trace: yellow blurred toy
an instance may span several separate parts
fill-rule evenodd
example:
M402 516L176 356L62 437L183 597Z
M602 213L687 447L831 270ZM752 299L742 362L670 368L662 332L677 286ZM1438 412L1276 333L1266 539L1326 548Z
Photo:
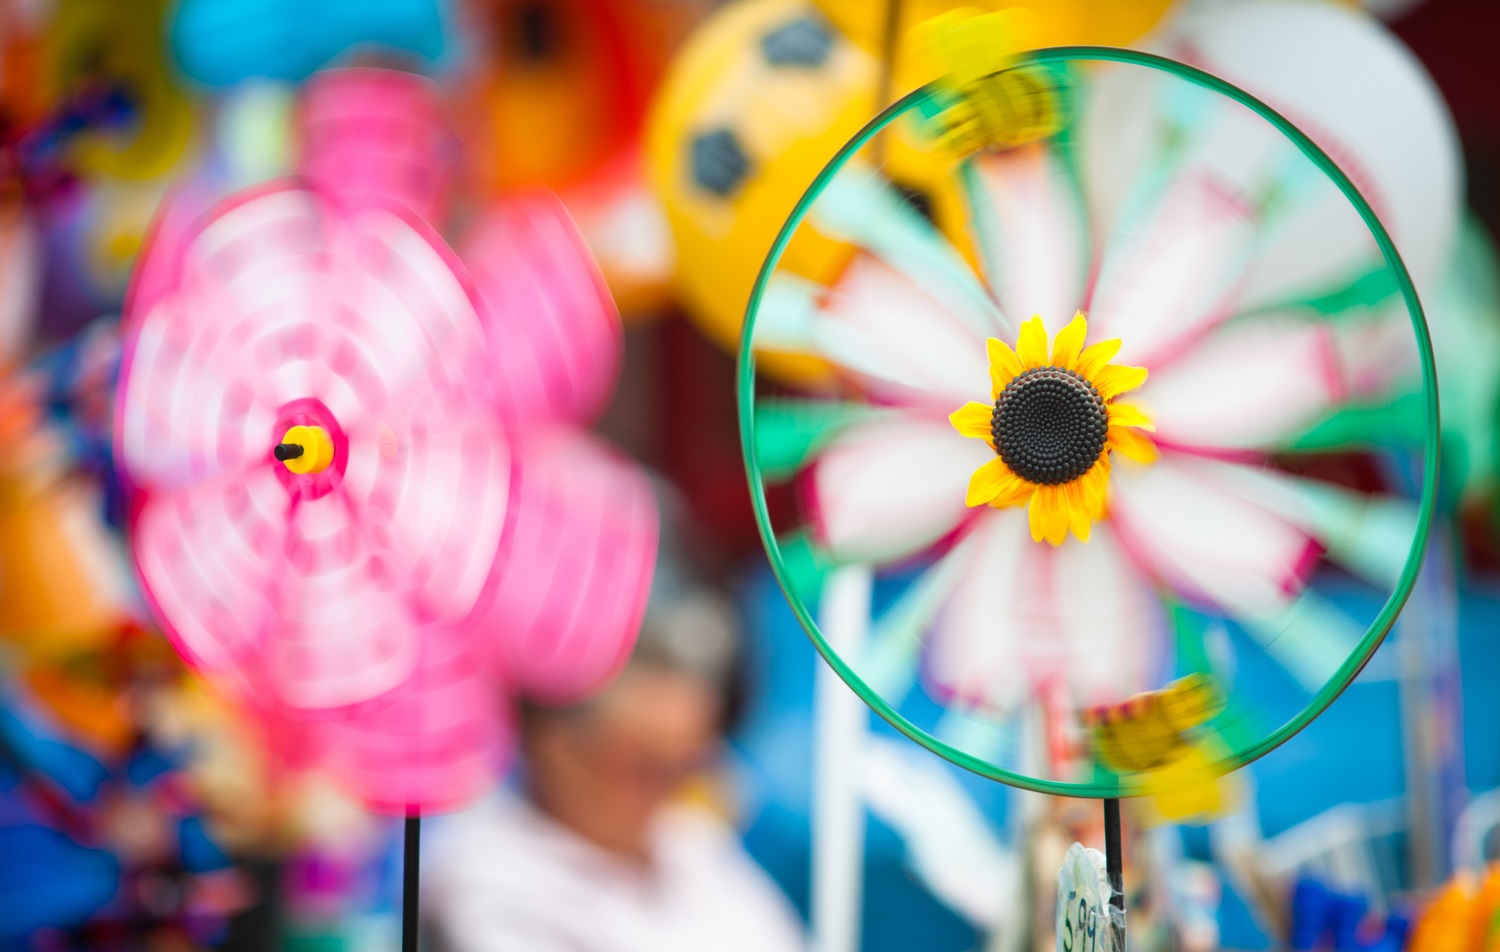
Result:
M1178 680L1159 691L1144 693L1115 705L1085 711L1082 720L1091 733L1098 763L1142 785L1144 793L1151 795L1161 818L1172 820L1220 813L1227 805L1220 776L1210 768L1223 758L1210 755L1211 740L1201 729L1224 709L1223 696L1208 677L1195 674Z

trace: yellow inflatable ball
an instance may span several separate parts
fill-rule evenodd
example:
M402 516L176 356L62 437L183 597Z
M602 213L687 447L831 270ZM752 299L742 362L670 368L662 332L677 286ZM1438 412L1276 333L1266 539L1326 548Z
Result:
M895 34L897 53L889 73L883 68L886 4L855 0L737 0L708 20L686 44L660 90L647 129L647 157L651 181L665 208L677 247L676 290L685 309L707 336L728 350L736 349L751 288L775 236L820 169L886 102L936 77L939 67L928 57L902 54L911 27L964 4L921 0L907 4ZM1172 0L1032 0L1022 4L987 2L985 10L1023 8L1015 17L1018 47L1077 42L1123 42L1135 38L1158 19ZM966 254L970 253L950 158L893 128L880 145L885 172ZM830 285L853 251L804 225L785 252L780 266L822 284ZM823 386L832 380L826 366L812 357L781 352L762 352L759 368L805 388Z
M686 44L663 86L648 124L647 149L650 179L665 208L677 244L677 289L683 305L707 336L730 351L736 348L743 315L754 279L774 237L819 169L875 112L880 77L877 59L837 31L819 8L808 0L741 0L709 20ZM783 258L783 266L819 282L829 282L852 254L846 247L803 228ZM827 374L821 362L801 355L766 354L761 367L788 379L814 385ZM914 166L913 189L945 180L942 168L923 171L908 149L892 146L889 161ZM957 209L957 200L926 196L923 202Z
M1018 38L1024 47L1033 48L1062 45L1130 46L1155 27L1177 0L976 0L898 0L894 5L880 0L816 0L828 19L846 36L872 54L885 55L891 10L896 12L895 36L904 37L917 25L958 8L1012 11L1026 35ZM916 63L907 64L919 72L907 71L897 62L898 87L911 88L936 78Z

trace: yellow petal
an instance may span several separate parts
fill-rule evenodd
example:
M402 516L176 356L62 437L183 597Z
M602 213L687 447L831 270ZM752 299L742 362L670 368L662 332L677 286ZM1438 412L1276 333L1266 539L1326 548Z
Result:
M1107 365L1091 377L1102 398L1107 401L1121 394L1139 387L1146 381L1148 375L1146 368L1117 365Z
M994 406L971 401L949 416L950 422L962 436L988 440L992 438L991 424Z
M1087 331L1087 323L1085 315L1080 310L1068 325L1057 334L1053 344L1052 365L1070 370L1074 369L1083 346Z
M1048 336L1042 320L1039 315L1035 315L1022 324L1017 347L1017 353L1023 370L1048 365Z
M1009 481L994 498L990 500L989 505L995 508L1005 508L1023 505L1027 503L1037 489L1036 485L1014 475L1013 481Z
M1092 379L1118 352L1121 346L1121 341L1117 338L1096 343L1084 349L1077 360L1074 368L1080 375Z
M1084 500L1085 510L1092 520L1098 521L1106 517L1110 466L1107 455L1098 460L1094 465L1079 481Z
M1155 432L1154 424L1150 419L1140 408L1130 404L1112 403L1107 406L1110 426L1125 426L1134 427ZM971 404L971 406L984 406L979 404Z
M1107 448L1121 453L1128 458L1145 463L1155 462L1159 455L1156 445L1147 437L1134 429L1114 426L1109 426Z
M992 398L997 397L1000 393L1022 370L1021 362L1013 350L1004 342L991 337L987 342L990 375L992 386Z
M1083 480L1079 478L1061 487L1069 528L1081 542L1088 542L1091 534L1092 519L1091 510L1089 506Z
M1013 483L1020 480L1008 467L1001 458L997 456L982 466L973 473L966 493L966 506L973 507L988 503L1002 492L1011 490Z
M1028 510L1030 530L1034 541L1046 541L1055 546L1060 545L1066 538L1068 531L1067 513L1058 488L1051 486L1041 486L1032 496Z

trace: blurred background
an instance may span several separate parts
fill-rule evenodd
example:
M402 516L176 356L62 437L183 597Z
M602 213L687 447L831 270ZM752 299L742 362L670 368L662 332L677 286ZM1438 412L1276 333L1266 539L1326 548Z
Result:
M316 768L286 755L263 720L188 668L155 625L133 578L123 532L129 520L112 447L122 314L149 278L132 270L142 250L227 196L298 170L330 69L366 66L426 77L447 168L432 223L445 235L467 232L494 204L554 191L597 261L623 321L623 364L595 429L647 467L662 516L660 554L640 640L621 678L594 699L566 705L514 698L519 755L498 798L428 825L423 939L434 949L820 948L823 952L1051 948L1055 872L1069 842L1103 845L1097 804L1016 793L938 761L858 709L859 753L815 770L820 664L767 567L746 485L736 405L734 355L750 287L777 230L818 170L880 107L934 75L892 60L905 27L961 4L922 0L335 0L0 0L0 474L0 949L393 949L399 935L401 830ZM1500 223L1500 103L1489 60L1500 8L1480 0L1034 0L1046 44L1095 43L1176 52L1257 91L1259 81L1298 119L1297 90L1277 87L1277 57L1203 45L1214 18L1252 7L1285 30L1287 69L1359 74L1354 56L1387 57L1434 100L1441 143L1391 136L1362 145L1387 156L1437 147L1452 170L1453 224L1430 242L1444 289L1428 301L1444 393L1443 478L1433 551L1407 614L1347 694L1306 731L1241 773L1243 796L1201 825L1148 824L1125 807L1132 948L1498 949L1500 813L1500 280L1492 237ZM1305 42L1299 7L1329 7L1370 45ZM786 385L818 392L820 368L792 356L768 366ZM1265 692L1297 690L1270 665L1239 672ZM813 935L814 867L851 887L832 887ZM1350 88L1343 103L1378 113L1387 105L1374 88ZM1325 465L1357 485L1361 461L1330 454ZM403 126L387 138L405 144L427 133ZM876 614L899 594L878 583ZM1334 153L1357 168L1379 159Z

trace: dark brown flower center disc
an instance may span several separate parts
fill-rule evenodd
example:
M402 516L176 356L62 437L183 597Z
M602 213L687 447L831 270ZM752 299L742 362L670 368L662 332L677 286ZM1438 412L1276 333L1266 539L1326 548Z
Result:
M990 430L998 453L1012 471L1027 481L1044 485L1059 485L1077 479L1089 470L1104 450L1109 426L1106 405L1094 385L1076 372L1055 367L1036 367L1023 372L1011 381L995 400Z

